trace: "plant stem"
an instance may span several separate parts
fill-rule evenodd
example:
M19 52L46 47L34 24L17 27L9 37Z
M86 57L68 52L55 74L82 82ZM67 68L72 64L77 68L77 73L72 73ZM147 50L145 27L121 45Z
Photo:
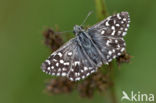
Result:
M110 83L112 83L109 88L110 97L112 102L113 103L117 103L115 91L115 85L114 80L114 76L113 63L112 62L110 63L108 68L109 68L108 72L109 78Z
M106 9L106 4L105 6L104 0L95 0L96 12L97 17L99 21L102 20L108 16L108 13Z
M112 72L114 72L113 68L113 64L111 62L108 67L108 68L105 69L109 70L107 72L109 76L110 82L113 84L111 85L110 86L109 90L108 93L109 91L109 96L112 102L113 103L117 103L115 92L114 79L114 73ZM98 21L100 21L107 17L108 15L108 13L106 9L106 3L105 5L104 0L95 0L96 12L96 16L97 14ZM103 67L102 67L103 69L105 68Z

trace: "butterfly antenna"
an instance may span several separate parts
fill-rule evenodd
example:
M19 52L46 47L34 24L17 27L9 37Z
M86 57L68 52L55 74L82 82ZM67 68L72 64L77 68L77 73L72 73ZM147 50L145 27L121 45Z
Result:
M74 32L72 31L64 31L62 32L54 32L57 34L61 34L70 32Z
M88 18L93 12L94 11L90 11L86 17L83 22L80 26L84 25Z

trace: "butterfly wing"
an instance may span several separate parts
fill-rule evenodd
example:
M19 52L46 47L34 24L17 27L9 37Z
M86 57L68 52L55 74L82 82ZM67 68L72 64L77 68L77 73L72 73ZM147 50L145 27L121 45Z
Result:
M125 49L126 44L123 38L126 34L128 29L130 20L128 12L123 12L110 16L105 19L99 23L95 25L94 25L88 29L88 33L106 58L107 58L107 62L111 62L113 58L117 58L116 57L121 55Z
M110 16L105 19L102 21L94 25L87 30L90 32L95 32L104 36L115 37L121 37L125 36L128 29L130 20L128 12L122 12L120 13L115 14L112 16Z
M45 72L51 75L60 76L64 76L68 77L71 81L75 81L86 78L90 74L96 71L97 67L89 60L87 58L83 51L81 46L79 45L78 44L76 39L74 38L69 41L59 49L53 53L51 55L42 65L42 69L44 73Z

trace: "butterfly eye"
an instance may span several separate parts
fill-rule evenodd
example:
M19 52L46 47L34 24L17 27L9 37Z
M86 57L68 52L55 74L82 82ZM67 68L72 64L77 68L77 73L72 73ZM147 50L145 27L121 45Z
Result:
M73 29L73 34L77 34L76 33Z

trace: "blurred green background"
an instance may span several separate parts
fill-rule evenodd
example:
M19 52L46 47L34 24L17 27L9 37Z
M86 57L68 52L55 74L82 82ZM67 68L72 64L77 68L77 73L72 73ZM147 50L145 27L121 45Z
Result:
M107 98L97 92L93 99L83 99L78 95L77 91L70 94L63 94L59 95L49 96L43 92L44 87L45 89L44 80L52 76L47 75L40 70L40 66L43 61L48 57L50 53L50 49L45 46L43 42L42 32L48 27L54 27L56 23L59 25L60 31L72 30L75 24L81 24L88 12L92 10L95 11L95 5L94 0L0 0L0 103L60 103L64 102L73 103L108 103ZM156 53L156 0L106 0L107 9L110 15L116 12L127 11L130 13L131 21L130 28L125 38L127 45L127 50L133 57L129 64L123 64L119 70L116 67L115 78L115 86L117 97L119 103L122 95L122 89L128 93L132 90L136 92L139 91L142 93L151 93L156 94ZM92 16L90 16L87 22L88 25L96 24L97 20L94 12Z

